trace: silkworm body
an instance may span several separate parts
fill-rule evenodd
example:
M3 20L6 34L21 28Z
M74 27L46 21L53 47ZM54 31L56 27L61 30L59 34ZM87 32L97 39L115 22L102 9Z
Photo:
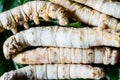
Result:
M119 33L116 32L111 30L101 30L97 28L69 28L54 26L44 27L45 26L41 27L37 27L28 29L29 30L22 31L18 33L17 34L10 37L4 42L3 48L4 54L7 60L8 59L9 59L12 54L14 54L18 53L24 49L30 46L46 46L51 47L49 46L60 47L79 48L87 48L95 46L103 46L101 45L107 46L120 47L120 38Z
M92 9L87 7L88 6L84 6L80 4L75 3L69 0L48 0L54 3L58 4L64 7L65 9L66 7L66 9L69 13L70 15L71 13L71 17L72 16L79 21L90 25L95 26L102 27L103 28L102 24L103 25L106 25L105 29L106 27L112 29L116 31L120 31L120 24L119 20L116 19L109 16L105 14ZM92 0L94 1L91 0L91 2L97 1L99 0ZM87 0L82 0L84 2Z
M65 9L53 3L46 1L32 1L28 2L20 6L14 8L10 10L6 11L2 13L0 13L0 32L1 32L6 29L8 30L12 30L13 33L16 33L17 31L17 26L19 25L23 25L27 30L29 27L28 21L34 21L35 24L39 24L39 18L42 18L47 21L51 19L50 18L54 19L58 19L59 20L59 24L61 25L65 25L68 24L68 20Z
M34 65L25 67L18 70L16 70L5 73L4 74L0 79L3 80L14 80L18 79L31 80L48 79L68 79L73 78L71 79L81 78L88 79L86 78L93 79L99 79L104 77L104 73L105 74L103 69L98 67L93 67L88 65L74 64L45 64L43 65Z
M32 50L27 51L20 53L13 57L13 61L19 64L48 64L52 63L57 64L57 63L59 64L64 63L62 64L67 63L67 64L74 63L72 64L76 63L79 64L77 63L89 64L93 63L98 64L103 64L107 65L110 64L114 65L114 64L119 62L120 60L120 54L118 50L111 49L106 47L102 48L101 47L93 48L84 49L68 48L55 48L52 47L48 48L39 48Z
M109 0L73 0L71 1L75 1L82 4L86 5L99 11L112 16L118 18L120 18L120 9L119 11L120 7L120 2Z

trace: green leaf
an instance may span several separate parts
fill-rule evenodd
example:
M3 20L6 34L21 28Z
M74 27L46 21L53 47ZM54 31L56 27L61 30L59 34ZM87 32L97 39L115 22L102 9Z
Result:
M120 64L118 64L114 66L104 66L105 71L107 80L120 80Z
M15 69L12 61L11 60L7 61L9 60L5 60L5 58L1 56L0 57L0 76L5 72ZM0 54L2 55L1 52Z
M13 62L15 67L15 69L19 69L23 67L24 67L24 65L15 63L16 62Z
M28 2L29 1L33 1L31 0L5 0L4 3L3 11L5 11L15 7L23 4L24 3Z
M0 12L4 11L3 10L3 8L4 0L1 0L0 3Z
M83 27L80 22L72 22L74 23L70 23L66 26L70 27L81 28Z

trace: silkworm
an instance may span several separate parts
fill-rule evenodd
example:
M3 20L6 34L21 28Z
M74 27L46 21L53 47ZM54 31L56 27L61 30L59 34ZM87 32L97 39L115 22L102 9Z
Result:
M98 79L103 78L105 74L103 69L99 67L93 67L89 65L75 64L46 64L42 65L35 65L27 66L23 68L16 70L12 70L14 71L7 72L2 75L0 79L3 80L18 80L16 79L32 80L47 79L70 79L70 78L74 79L78 78L89 79Z
M92 9L86 6L79 4L73 2L69 0L48 0L54 3L58 4L65 8L66 8L66 9L69 13L69 15L70 13L72 17L81 22L85 23L89 25L98 27L105 28L105 29L108 28L112 29L116 31L120 31L120 24L119 20L116 19L105 14ZM92 5L94 5L93 2L98 0L90 0L92 1ZM106 25L106 27L101 26L103 25ZM82 1L84 0L81 1L85 2L87 0ZM115 11L116 12L118 9ZM98 4L100 4L99 2ZM108 9L107 10L108 12Z
M33 21L36 23L34 24L39 24L40 22L39 23L39 18L43 18L46 21L50 20L50 18L54 19L58 19L59 20L59 24L61 25L65 25L68 24L68 19L67 14L64 8L61 7L53 3L46 1L32 1L28 2L22 5L9 10L2 13L0 13L0 32L4 31L5 29L10 30L12 30L13 33L17 33L17 26L19 25L23 25L27 30L29 27L28 21Z
M72 64L76 63L79 64L77 63L89 64L93 63L98 64L104 64L106 65L111 64L113 65L119 62L120 60L120 52L118 50L105 47L101 47L89 48L84 49L82 48L83 49L73 48L58 48L51 47L47 48L38 48L19 53L17 55L13 55L14 57L13 56L13 61L19 64L48 64L52 63L57 64L55 63L62 64L66 63L68 64L72 63Z
M68 28L57 26L46 26L48 27L41 26L43 27L39 27L31 28L27 30L22 31L18 33L17 34L10 37L4 42L3 47L4 54L7 60L8 59L9 59L12 54L15 54L30 46L46 46L51 47L49 46L60 47L79 48L86 48L98 46L107 46L120 47L120 34L114 31L110 30L102 30L95 27L96 28L87 28L89 27L83 28Z
M99 11L112 16L118 18L120 18L120 9L119 11L120 7L120 2L116 1L108 0L73 0L71 1L75 1L82 4L86 5Z

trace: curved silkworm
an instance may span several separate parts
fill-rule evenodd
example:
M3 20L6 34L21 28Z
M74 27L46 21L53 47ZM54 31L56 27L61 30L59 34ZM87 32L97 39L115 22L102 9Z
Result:
M71 1L75 1L82 4L86 5L99 11L112 16L118 18L120 18L120 9L119 11L120 7L120 2L116 1L108 0L73 0Z
M22 31L8 38L4 43L3 48L4 54L7 60L8 59L9 59L12 54L14 54L18 53L24 49L30 46L46 46L50 47L51 46L57 47L61 47L78 48L86 48L98 46L107 46L120 47L120 34L114 31L105 29L106 30L102 30L95 27L96 28L87 28L89 27L83 28L68 28L57 26L46 26L48 27L41 26L43 27L39 27L31 28L27 30Z
M28 21L33 21L36 23L34 24L39 24L39 18L41 17L45 20L47 21L51 19L49 18L57 19L59 20L59 24L61 25L65 25L68 24L68 20L65 9L53 3L46 1L31 1L29 2L28 2L20 6L14 8L10 10L6 11L2 13L0 13L0 32L4 31L5 29L10 30L12 30L13 33L16 33L17 31L17 26L19 25L23 25L27 30L29 27Z
M79 49L77 48L58 48L50 47L48 48L39 48L19 53L17 55L13 55L14 57L13 56L13 61L19 64L52 64L50 63L56 64L60 64L64 63L63 64L67 63L68 64L73 63L71 64L77 63L77 64L81 63L85 64L89 64L93 63L98 64L104 64L106 65L111 64L113 65L119 62L120 62L120 52L117 50L105 47L88 48L84 49L84 48Z
M108 28L112 29L116 31L120 31L120 21L103 13L99 12L88 7L80 4L75 3L69 0L48 0L54 3L58 4L65 8L66 8L66 9L69 13L70 15L71 13L71 17L72 16L77 20L84 23L94 26L102 27L104 27L100 25L105 25L107 26L103 28ZM91 0L93 4L94 1L98 1L96 0ZM87 0L82 1L84 0L81 1L85 2ZM117 11L116 9L115 13ZM91 5L93 5L92 3Z
M78 78L89 79L100 79L104 77L105 75L105 73L103 69L99 67L93 67L89 65L75 64L46 64L42 65L35 65L27 66L23 68L16 70L4 73L3 76L0 77L1 80L15 80L19 79L24 80L32 80L47 79L70 79L70 78L74 79Z

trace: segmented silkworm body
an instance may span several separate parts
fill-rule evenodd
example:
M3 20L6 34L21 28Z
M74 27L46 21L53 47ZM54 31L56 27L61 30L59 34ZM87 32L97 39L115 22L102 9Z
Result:
M35 65L29 66L16 70L5 73L3 75L0 79L3 80L15 80L20 79L18 80L22 79L27 80L32 80L47 79L68 79L73 78L71 79L81 78L88 79L86 78L93 79L99 79L104 77L104 70L102 68L89 66L89 65L73 64L49 64L45 65L45 64L43 65Z
M95 26L104 27L100 25L107 25L105 26L111 29L114 29L116 31L120 31L120 22L118 20L107 15L99 12L97 11L82 5L72 2L69 0L48 0L52 2L60 5L67 9L67 10L71 15L72 16L79 21L83 22L90 25ZM90 1L94 2L92 0Z
M75 1L82 4L86 5L99 11L109 15L113 16L117 18L120 18L120 9L119 11L120 7L120 2L116 1L108 0L73 0L71 1Z
M107 65L110 64L114 65L114 64L119 62L120 60L120 54L118 50L112 49L106 47L102 48L101 47L93 48L83 49L67 48L55 48L51 47L49 48L39 48L32 50L27 51L20 53L13 57L13 61L20 64L40 64L55 63L70 63L68 64L73 63L83 63L88 64L92 63L103 64Z
M7 60L8 59L9 59L11 55L17 53L21 51L29 46L46 46L51 47L49 46L60 47L79 48L88 48L94 46L99 46L103 45L107 46L120 47L120 38L119 33L116 32L111 30L101 30L95 27L96 28L69 28L54 26L45 27L43 26L44 27L39 27L31 28L27 30L22 31L18 33L17 34L10 37L4 42L3 48L4 54Z
M61 25L65 25L68 24L68 19L66 15L65 9L53 3L46 1L32 1L28 2L20 6L14 8L10 10L6 11L2 13L0 13L0 31L1 33L4 29L11 30L12 30L13 33L16 33L17 31L17 26L20 25L24 25L24 26L26 29L30 27L29 26L28 21L32 21L32 20L36 23L34 24L39 24L39 18L41 17L45 20L47 21L51 19L49 18L57 19L59 20L59 24Z

